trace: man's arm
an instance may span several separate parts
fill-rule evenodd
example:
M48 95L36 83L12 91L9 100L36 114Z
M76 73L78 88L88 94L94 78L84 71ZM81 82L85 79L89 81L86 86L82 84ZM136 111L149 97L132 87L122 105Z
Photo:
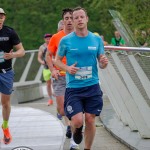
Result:
M46 56L46 62L51 72L54 70L56 70L53 65L52 57L53 57L52 53L48 50L47 49Z
M47 51L46 54L46 62L52 74L52 78L53 77L56 79L58 79L59 74L60 76L59 70L56 69L53 64L53 59L52 58L53 56L51 52L49 51Z
M76 67L75 67L77 63L75 63L70 66L67 65L62 62L63 57L58 55L58 52L55 58L54 63L54 64L63 70L71 74L75 74L79 69Z
M15 50L16 48L16 53L15 51L14 53L12 49L9 53L5 53L4 55L4 59L10 59L19 57L23 57L25 55L25 51L23 46L22 43L20 43L14 46Z
M38 62L43 65L45 64L45 63L42 58L43 54L41 47L41 45L38 52Z

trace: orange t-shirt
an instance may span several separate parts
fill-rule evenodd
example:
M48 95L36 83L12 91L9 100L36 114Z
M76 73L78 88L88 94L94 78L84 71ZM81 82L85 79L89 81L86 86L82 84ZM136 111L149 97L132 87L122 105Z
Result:
M66 35L62 29L61 31L60 31L52 36L48 45L48 50L54 55L52 56L56 56L57 51L58 49L59 43L62 38L62 37L66 36ZM59 69L60 68L56 67L59 71L60 70L60 74L63 75L65 75L65 72ZM66 64L66 58L65 56L62 60L63 63Z

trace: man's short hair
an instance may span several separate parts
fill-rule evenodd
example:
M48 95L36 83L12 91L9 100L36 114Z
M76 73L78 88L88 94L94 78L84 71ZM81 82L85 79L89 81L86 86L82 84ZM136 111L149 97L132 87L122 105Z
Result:
M61 20L58 22L58 26L57 30L63 30L63 28L62 28L64 25L63 20Z
M64 19L64 15L67 13L68 13L72 14L73 12L74 11L70 8L66 8L62 10L62 19Z
M83 10L87 16L87 12L86 9L83 8L79 6L77 8L76 6L73 10L74 13L74 11Z

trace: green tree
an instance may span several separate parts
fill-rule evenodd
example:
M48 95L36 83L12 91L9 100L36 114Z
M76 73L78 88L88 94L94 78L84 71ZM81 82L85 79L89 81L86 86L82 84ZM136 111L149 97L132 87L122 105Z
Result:
M142 30L146 30L149 28L150 20L150 13L148 13L150 9L150 0L69 0L71 1L57 0L54 1L50 0L1 0L0 5L5 10L7 14L6 25L13 27L19 34L26 50L33 49L37 49L43 42L43 35L46 33L55 33L57 29L57 24L61 17L61 12L63 8L69 7L73 8L79 6L86 8L89 17L89 21L88 28L93 32L97 32L100 34L104 35L105 38L109 43L115 29L112 23L112 18L108 10L111 9L119 11L122 16L123 16L124 20L129 26L134 33L134 29Z

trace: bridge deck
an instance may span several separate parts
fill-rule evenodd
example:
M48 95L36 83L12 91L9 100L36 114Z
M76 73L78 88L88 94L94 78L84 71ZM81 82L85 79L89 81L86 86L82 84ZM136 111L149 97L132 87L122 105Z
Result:
M11 132L13 137L13 141L8 145L5 145L5 144L1 142L0 149L5 150L10 150L16 147L25 146L33 149L34 150L62 150L63 148L63 144L65 139L64 134L64 127L62 123L55 117L47 112L42 111L40 110L27 107L12 107L12 110L10 120L10 124L9 124ZM2 130L0 130L0 136L2 139ZM1 125L3 123L1 122L0 122ZM0 118L2 118L1 115Z

